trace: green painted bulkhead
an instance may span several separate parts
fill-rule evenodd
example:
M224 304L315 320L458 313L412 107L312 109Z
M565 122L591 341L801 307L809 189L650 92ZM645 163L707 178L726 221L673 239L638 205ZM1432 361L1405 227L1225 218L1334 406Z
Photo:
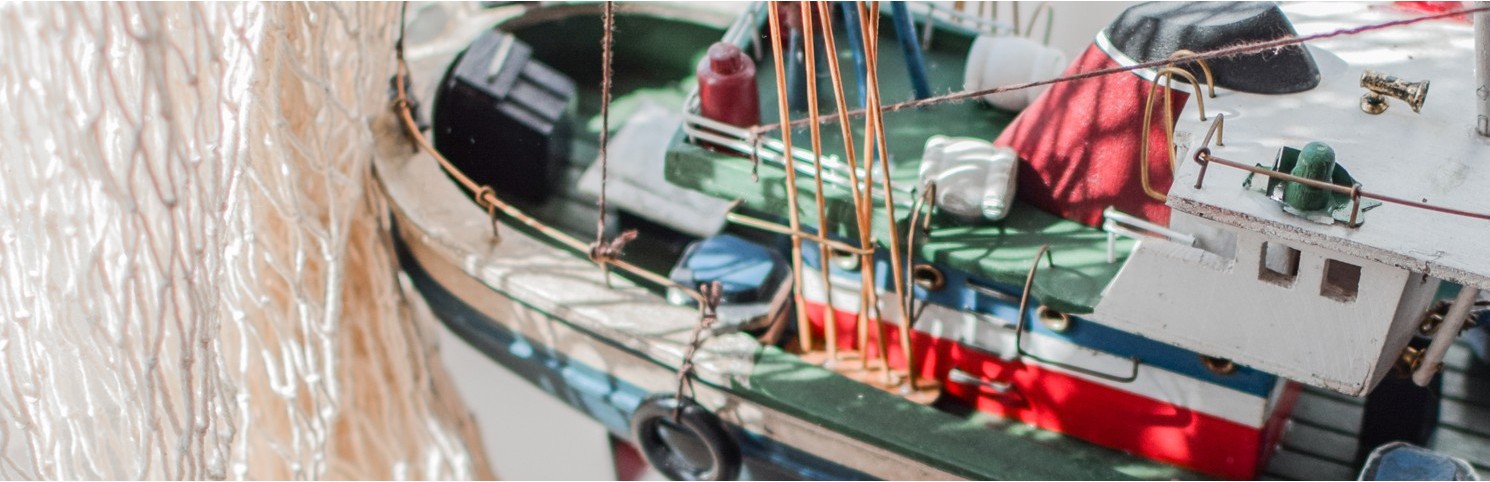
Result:
M1107 261L1107 233L1021 203L1017 199L1006 219L992 224L964 225L948 216L933 215L930 236L916 235L916 258L1013 286L1021 286L1040 246L1049 244L1056 268L1042 267L1031 294L1052 309L1079 314L1092 312L1107 284L1116 276L1134 242L1126 238L1117 239L1115 264ZM757 168L748 157L706 148L678 136L669 150L666 177L672 183L724 199L743 201L742 209L785 223L789 212L784 168L764 161ZM920 160L926 141L934 135L970 137L992 141L1017 115L974 100L889 112L884 117L892 180L910 189L917 185ZM924 56L934 95L962 91L965 60L975 34L961 27L940 23ZM884 105L913 99L910 80L886 10L882 16L878 77ZM848 185L824 183L827 219L826 232L856 244L857 232ZM762 58L756 63L763 125L779 122L774 62L762 27ZM850 110L859 107L856 76L846 33L836 27L836 45ZM803 226L818 227L813 177L797 175L798 212ZM822 155L846 159L840 126L835 121L819 127ZM873 231L883 250L891 233L882 199L876 198ZM823 74L818 89L821 116L837 112L831 81ZM912 194L897 193L896 225L903 240L911 210ZM865 163L863 117L850 122L860 165ZM794 148L812 150L810 130L805 125L790 132ZM804 109L791 115L794 120L807 117ZM781 132L770 132L769 137L781 139ZM876 166L876 186L880 186L879 171Z

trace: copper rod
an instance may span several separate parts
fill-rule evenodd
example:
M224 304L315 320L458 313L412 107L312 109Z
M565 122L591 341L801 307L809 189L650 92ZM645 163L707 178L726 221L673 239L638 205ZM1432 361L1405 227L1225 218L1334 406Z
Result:
M798 4L802 20L802 31L804 50L804 64L807 83L807 96L809 117L812 121L810 128L814 169L815 199L818 217L818 227L817 231L822 239L826 239L829 222L827 215L823 190L822 173L821 135L818 121L819 113L817 94L817 80L815 51L815 27L811 21L812 15L808 1L802 1ZM829 261L831 256L830 249L827 243L819 242L820 271L825 290L823 319L824 325L825 349L830 363L837 360L837 313L832 298L830 267Z
M726 214L726 220L739 224L785 235L796 235L811 241L824 244L832 248L858 255L863 254L872 254L874 250L855 247L836 240L825 238L818 234L803 232L793 233L788 226L784 226L766 220L731 212Z
M859 309L856 319L856 347L860 353L861 367L867 367L867 352L864 345L869 321L868 317L872 305L877 305L877 292L874 288L873 261L872 222L863 206L872 205L872 200L866 201L866 195L872 185L866 184L862 193L859 187L858 166L851 128L848 122L840 122L839 126L844 145L850 178L851 196L854 203L860 248L860 269L861 279ZM826 1L818 0L819 19L823 28L826 55L835 95L835 106L839 115L846 118L847 106L838 58L830 8Z
M1433 205L1386 195L1373 193L1360 189L1341 186L1331 183L1299 177L1269 169L1248 165L1225 159L1211 154L1207 147L1197 151L1195 157L1197 161L1203 165L1210 163L1215 163L1270 177L1343 194L1351 194L1355 196L1437 212L1485 220L1490 220L1490 213L1481 213ZM1197 185L1203 180L1198 178Z
M868 329L873 325L878 352L882 365L882 374L885 385L891 384L888 353L879 305L878 290L875 284L875 265L871 257L869 263L860 265L870 282L861 285L861 295L870 300L869 308L873 314L868 317L869 322L860 328L859 335L862 353L867 353L868 345ZM865 116L864 151L866 156L865 175L865 201L857 206L868 225L872 226L873 202L872 198L873 174L873 157L876 150L883 147L876 147L873 127L878 120L876 116ZM860 32L866 65L865 82L875 70L868 61L872 58L877 58L877 41L870 41L878 37L878 21L872 22L863 2L856 2L855 6L860 19ZM861 361L864 368L868 369L868 359L864 356ZM866 107L870 94L866 93Z
M804 352L812 350L812 335L805 308L805 300L802 293L802 272L801 237L795 233L801 232L798 206L795 161L793 156L788 155L784 157L790 226L792 231L792 259L794 280L793 287L796 316L799 330L799 343ZM778 10L772 5L767 6L770 29L771 41L776 77L778 106L780 118L783 123L789 123L790 115L788 102L781 43L783 39ZM785 152L792 153L791 134L790 129L783 129L781 133Z
M881 103L878 80L877 46L867 60L869 70L868 81L869 105L873 106L874 129L877 142L879 163L882 171L882 181L886 194L884 198L888 224L891 228L889 235L889 250L891 270L900 318L901 346L906 366L907 386L914 390L916 383L916 377L914 356L911 350L911 335L910 318L905 308L906 294L901 257L902 244L896 226L895 209L890 181L891 170L889 165L887 139L884 128L883 114L878 108ZM871 15L877 20L877 3L871 6ZM865 45L877 44L878 36L872 39L866 38Z

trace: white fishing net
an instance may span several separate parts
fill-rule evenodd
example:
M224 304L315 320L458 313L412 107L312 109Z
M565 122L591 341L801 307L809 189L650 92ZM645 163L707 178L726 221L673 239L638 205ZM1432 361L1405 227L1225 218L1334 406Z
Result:
M413 319L401 293L369 166L375 153L373 128L386 113L398 4L213 3L209 4L0 4L0 230L0 476L9 479L169 479L468 478L488 475L468 417L435 354L433 326Z

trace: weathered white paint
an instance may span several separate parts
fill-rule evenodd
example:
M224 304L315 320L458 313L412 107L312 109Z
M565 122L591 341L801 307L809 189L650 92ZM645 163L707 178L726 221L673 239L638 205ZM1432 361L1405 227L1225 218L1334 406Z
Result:
M1103 324L1213 356L1223 357L1267 372L1353 395L1363 393L1376 383L1404 347L1438 284L1436 280L1353 256L1301 244L1285 243L1300 251L1297 276L1291 283L1283 284L1261 279L1263 243L1270 239L1265 233L1237 232L1234 258L1227 259L1205 250L1160 239L1141 239L1095 310L1093 318ZM1362 267L1358 294L1354 300L1344 301L1321 294L1326 258Z
M1490 138L1478 137L1466 119L1474 119L1473 35L1470 25L1443 19L1309 43L1321 70L1321 85L1307 92L1285 95L1257 95L1217 89L1218 97L1206 99L1207 115L1225 112L1225 146L1211 146L1215 155L1241 163L1270 165L1281 146L1301 147L1311 141L1324 141L1334 148L1339 162L1370 191L1472 211L1490 212L1490 197L1483 192L1490 183ZM1215 164L1208 169L1202 189L1194 189L1199 167L1191 157L1212 122L1200 120L1196 103L1190 102L1177 122L1178 170L1168 201L1173 209L1303 246L1312 246L1456 282L1490 289L1490 222L1389 204L1365 213L1365 225L1352 229L1341 223L1326 226L1283 212L1276 203L1257 193L1240 188L1246 172ZM1334 3L1284 4L1284 8L1301 36L1413 16L1391 8ZM1430 80L1432 85L1420 114L1396 99L1383 115L1369 115L1359 109L1361 70L1371 69L1413 80Z
M1026 358L1024 363L1142 396L1157 401L1171 404L1255 428L1263 427L1272 412L1273 404L1267 399L1148 365L1140 365L1136 379L1127 383L1091 375ZM921 313L913 328L917 331L979 349L1007 360L1016 356L1014 323L991 315L962 311L930 303L916 306ZM1062 339L1027 330L1023 337L1024 351L1058 362L1120 377L1129 375L1133 368L1131 360L1077 345ZM835 278L832 293L836 308L856 314L859 289L857 280ZM821 278L808 276L803 278L803 297L816 302L826 300ZM899 324L899 310L893 309L893 293L880 292L882 320ZM978 377L988 378L988 374L974 373Z

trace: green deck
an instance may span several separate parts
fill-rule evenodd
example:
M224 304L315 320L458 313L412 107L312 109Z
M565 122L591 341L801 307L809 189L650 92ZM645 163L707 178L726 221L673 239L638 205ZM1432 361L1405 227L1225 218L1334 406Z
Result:
M862 440L873 440L885 447L948 472L974 479L1029 480L1071 480L1198 479L1202 475L1098 446L1024 424L977 413L959 415L916 404L803 361L770 345L759 352L756 366L748 384L738 384L731 390L750 400Z
M1120 268L1133 241L1120 237L1117 248L1119 263L1106 262L1106 233L1017 202L1009 216L999 223L964 227L947 218L934 217L931 237L917 244L917 257L994 281L1021 286L1040 246L1049 243L1057 269L1041 271L1032 294L1054 309L1074 313L1091 313L1103 291ZM666 174L669 182L721 198L743 200L745 207L784 220L789 213L784 170L775 164L761 163L756 181L751 177L754 167L748 158L721 153L684 142L680 134L669 151ZM965 136L993 140L1013 119L1015 114L985 106L982 102L965 102L886 114L887 142L891 156L891 179L914 187L924 144L932 135ZM972 39L960 31L941 29L933 38L935 42L926 57L934 91L940 93L962 89L964 59ZM909 79L890 24L882 25L880 80L886 104L910 99ZM828 222L824 231L848 239L857 239L851 199L846 186L824 185ZM774 64L768 55L756 68L761 89L763 123L777 122ZM804 226L819 226L814 195L816 188L811 176L798 176L799 214ZM820 129L822 153L845 159L840 126L829 123ZM856 103L856 85L846 38L840 33L837 43L847 96ZM836 113L830 81L823 81L818 88L822 114ZM873 231L878 240L890 239L882 202L877 200ZM805 128L792 131L793 147L811 149L810 131ZM856 149L862 162L863 122L853 122ZM902 206L896 210L897 224L903 229L910 211ZM898 201L910 202L909 196L897 196ZM793 113L794 120L806 114Z

